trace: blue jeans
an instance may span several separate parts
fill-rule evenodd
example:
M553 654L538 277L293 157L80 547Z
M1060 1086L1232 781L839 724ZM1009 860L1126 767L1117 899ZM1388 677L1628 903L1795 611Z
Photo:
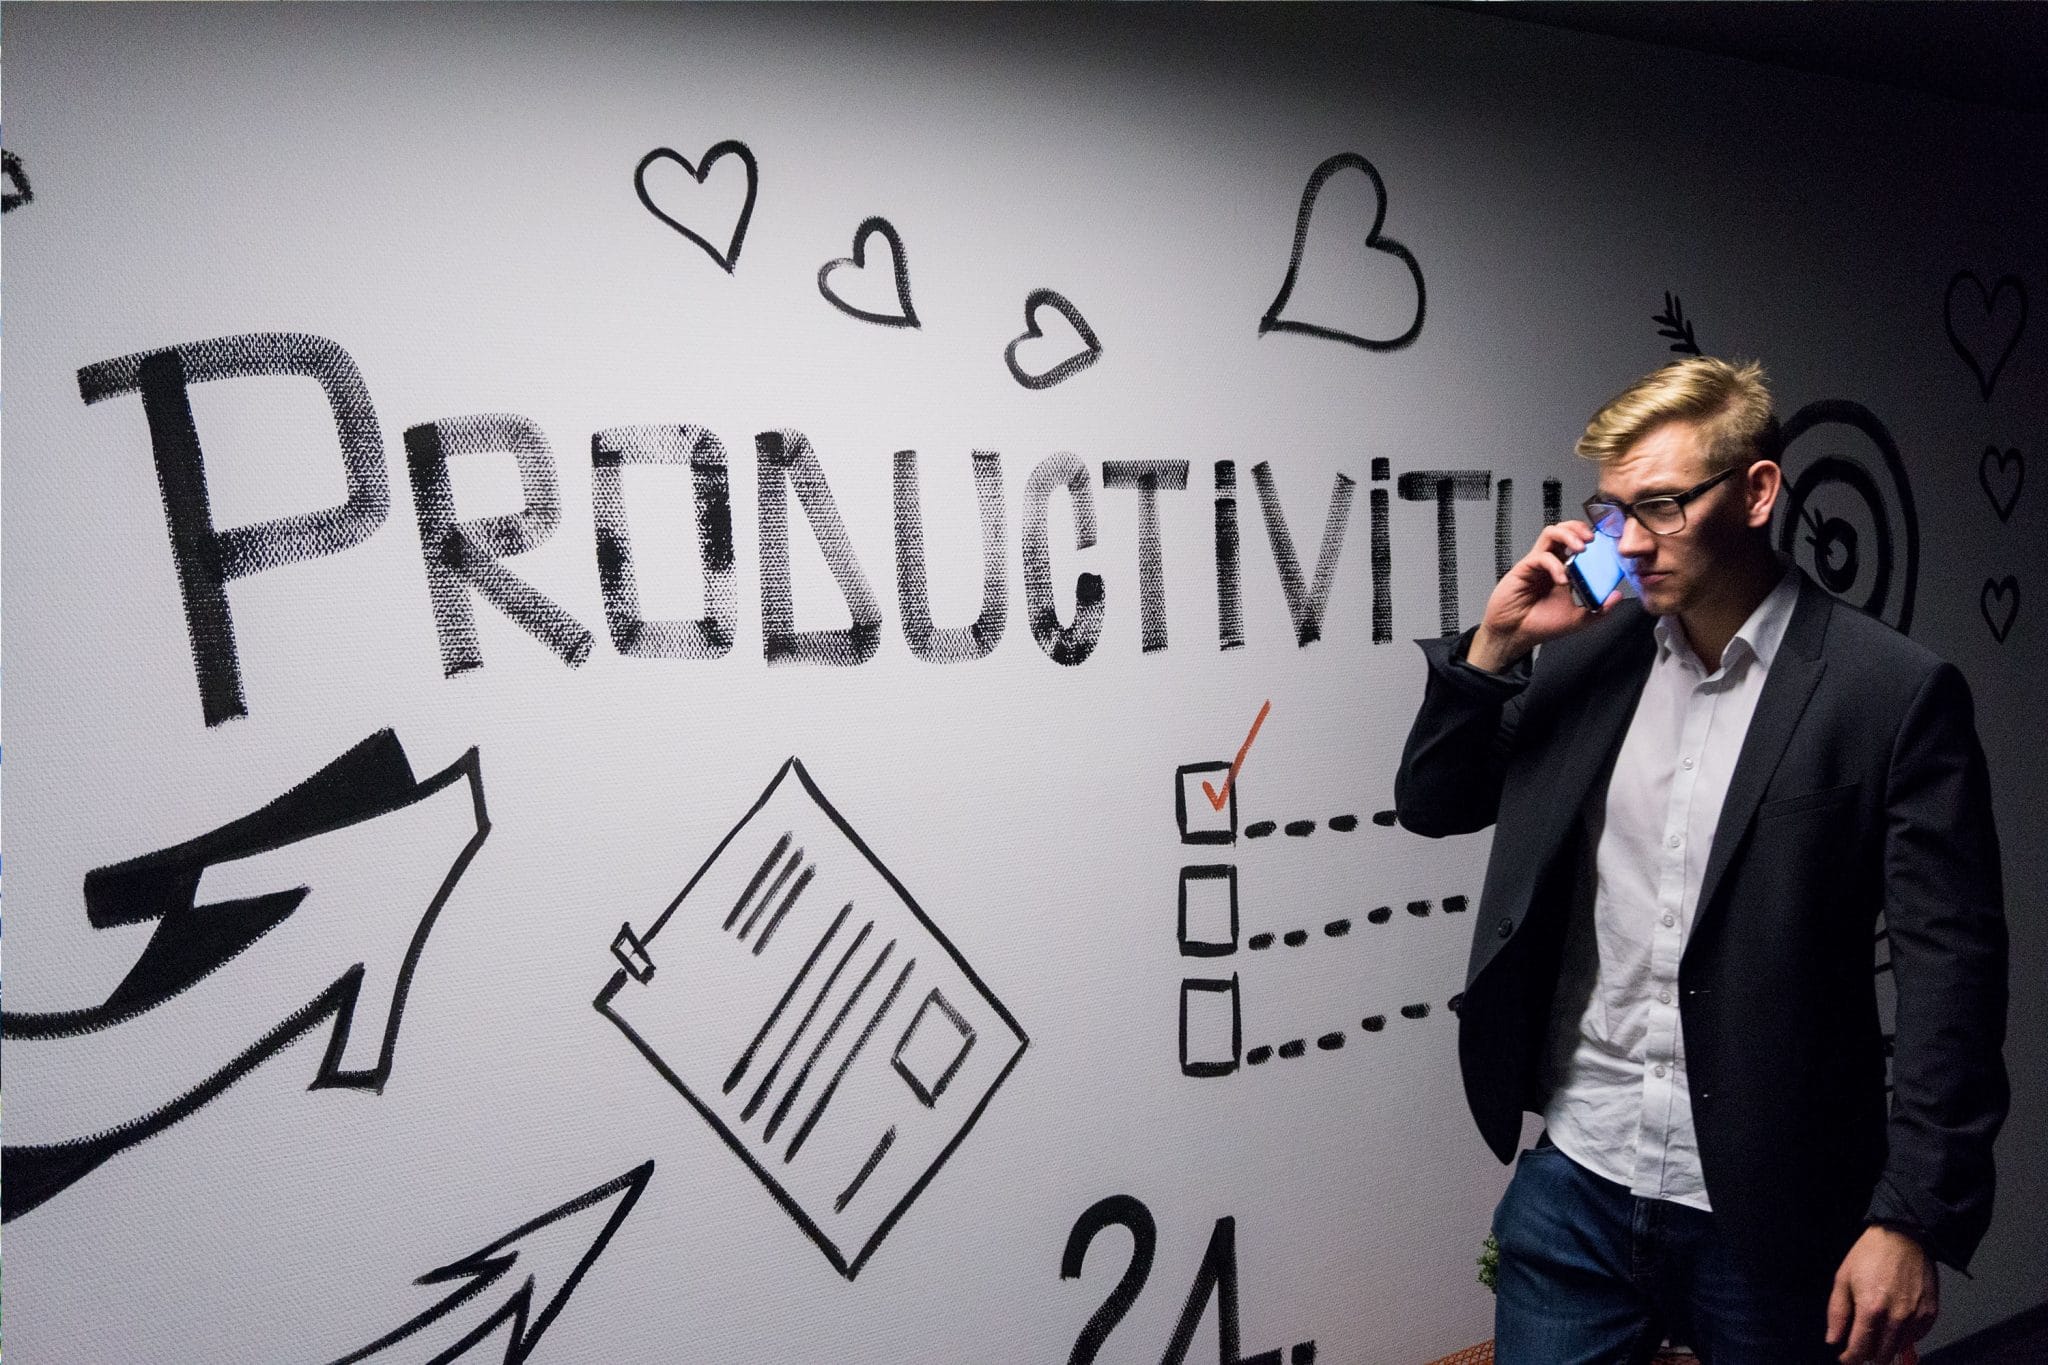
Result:
M1667 1334L1690 1345L1705 1365L1801 1365L1838 1360L1838 1352L1824 1342L1829 1283L1778 1284L1761 1281L1736 1264L1711 1214L1668 1201L1644 1198L1579 1166L1546 1138L1523 1153L1494 1217L1493 1231L1501 1249L1497 1282L1495 1359L1498 1365L1639 1365L1650 1360Z

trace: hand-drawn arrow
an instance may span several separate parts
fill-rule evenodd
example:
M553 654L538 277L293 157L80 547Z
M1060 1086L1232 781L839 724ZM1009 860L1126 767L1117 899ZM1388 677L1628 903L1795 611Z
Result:
M188 1117L302 1035L331 1020L328 1043L310 1087L381 1091L390 1073L410 981L435 919L489 831L476 749L425 781L416 781L396 735L387 729L369 737L263 808L184 843L87 873L84 885L88 921L97 929L156 922L141 955L101 1004L75 1010L36 1014L0 1012L10 1071L92 1077L93 1086L68 1086L64 1106L37 1106L33 1125L60 1124L85 1136L10 1144L0 1151L0 1221L27 1213L110 1159ZM427 847L439 882L421 914L375 885L367 913L358 887L292 884L254 894L207 895L214 885L247 883L327 835L346 841L344 855L385 832L387 818L410 835L413 822L438 820L462 846L448 861L445 841ZM231 1026L259 1029L260 1035L222 1066L204 1060L205 1041ZM153 1107L128 1092L162 1093L167 1073L180 1092ZM305 961L330 982L306 1000ZM7 1134L19 1137L24 1115L10 1115ZM295 927L248 952L289 919ZM185 994L211 977L208 990Z
M384 1360L425 1360L430 1365L444 1365L481 1345L489 1349L504 1339L503 1365L523 1363L638 1200L656 1165L653 1159L532 1220L465 1257L419 1277L421 1286L465 1281L449 1295L393 1331L335 1361L333 1365L349 1365L375 1357ZM487 1315L456 1312L510 1274L522 1277L507 1299L493 1302ZM609 1206L610 1213L593 1237L586 1229ZM509 1322L509 1339L501 1330Z

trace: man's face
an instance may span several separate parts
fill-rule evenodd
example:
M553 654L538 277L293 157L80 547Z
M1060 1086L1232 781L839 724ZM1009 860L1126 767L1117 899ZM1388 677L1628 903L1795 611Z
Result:
M1727 577L1715 570L1737 563L1750 551L1753 509L1745 474L1737 473L1685 504L1685 528L1662 536L1650 533L1634 515L1627 518L1618 544L1619 553L1633 561L1645 609L1655 615L1684 614L1710 602L1727 584ZM1689 423L1674 421L1652 429L1603 469L1598 489L1602 498L1631 503L1652 497L1680 494L1710 477L1701 432ZM1768 520L1768 505L1760 510Z

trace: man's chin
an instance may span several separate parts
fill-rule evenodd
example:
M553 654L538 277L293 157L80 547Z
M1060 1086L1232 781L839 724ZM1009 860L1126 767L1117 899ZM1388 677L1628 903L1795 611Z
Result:
M1673 614L1680 604L1676 586L1668 575L1653 575L1640 576L1635 584L1641 605L1648 614L1658 616Z

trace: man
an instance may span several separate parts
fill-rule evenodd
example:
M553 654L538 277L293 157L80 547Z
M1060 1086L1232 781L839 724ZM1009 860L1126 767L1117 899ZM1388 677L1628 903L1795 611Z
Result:
M1587 519L1550 526L1493 590L1480 625L1456 639L1424 641L1428 680L1396 785L1401 823L1431 837L1496 827L1461 1007L1460 1062L1480 1132L1504 1162L1515 1152L1525 1108L1546 1120L1500 1202L1496 1358L1504 1365L1645 1361L1668 1331L1713 1365L1888 1361L1931 1327L1938 1305L1936 1259L1963 1270L1990 1218L1993 1140L2005 1114L2006 947L1997 845L1968 689L1955 667L1829 596L1773 552L1768 529L1781 486L1778 430L1760 369L1691 357L1646 376L1595 414L1577 448L1601 467ZM1568 593L1565 563L1599 528L1632 564L1641 599L1585 610ZM1872 964L1882 914L1897 998L1890 1101Z

